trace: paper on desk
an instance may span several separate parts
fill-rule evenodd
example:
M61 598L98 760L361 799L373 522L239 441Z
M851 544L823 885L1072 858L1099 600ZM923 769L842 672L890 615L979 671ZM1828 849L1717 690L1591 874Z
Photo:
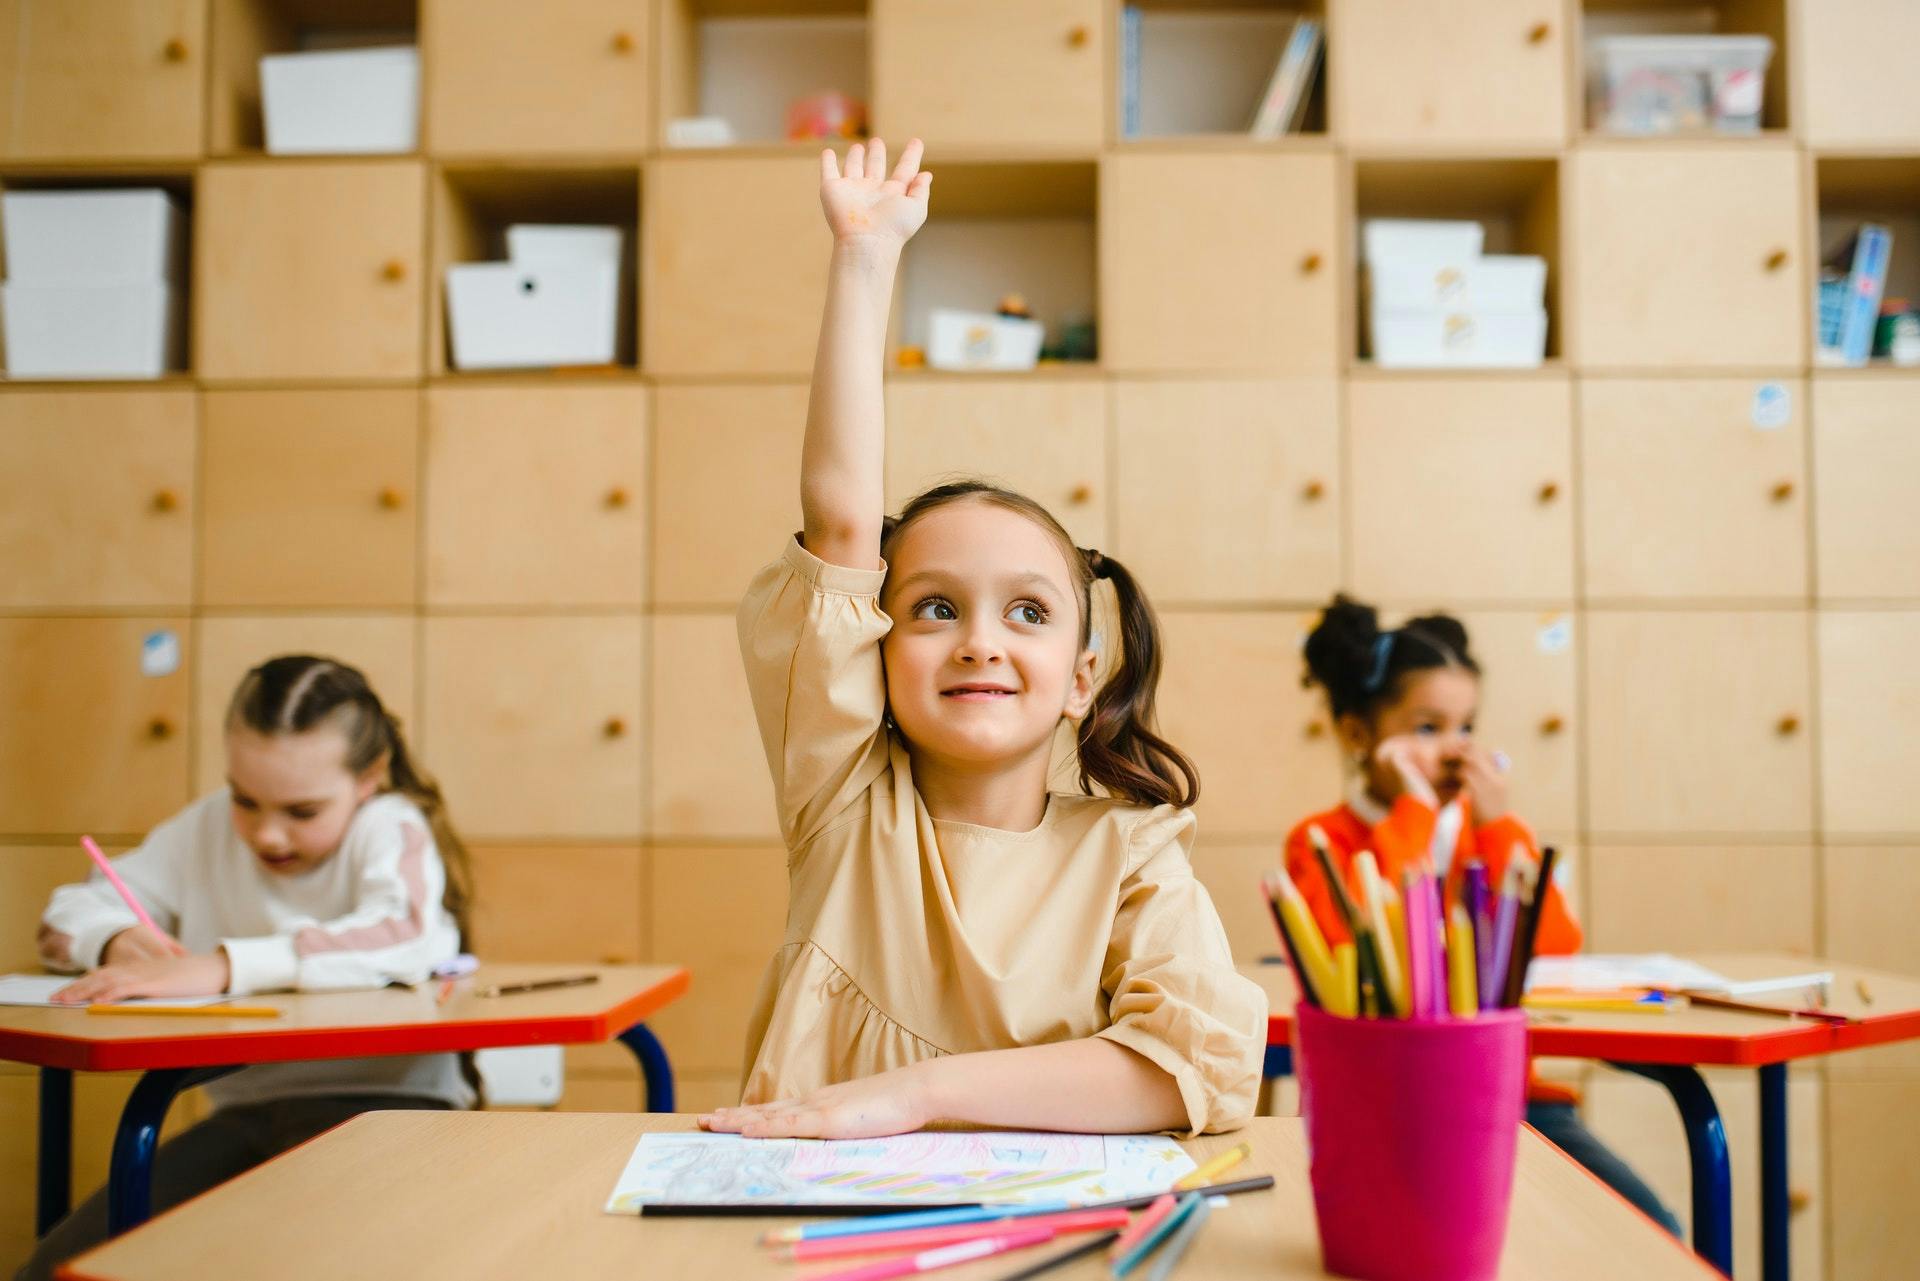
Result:
M639 1141L607 1204L607 1213L634 1214L647 1205L817 1206L830 1204L900 1207L986 1201L1016 1205L1052 1201L1084 1202L1158 1194L1196 1166L1173 1139L1154 1135L1099 1136L1016 1132L927 1132L864 1140L744 1139L737 1135L694 1132L646 1134Z
M1527 990L1611 991L1655 987L1693 990L1708 994L1736 997L1774 992L1799 991L1832 982L1832 971L1809 972L1735 980L1693 962L1664 953L1647 954L1598 954L1534 958L1527 973Z
M0 976L0 1006L22 1006L73 1009L85 1009L84 1005L57 1004L51 1000L53 994L75 981L77 976L54 976L11 974ZM112 1003L119 1005L207 1006L231 1000L230 995L219 994L208 996L149 998L133 998Z

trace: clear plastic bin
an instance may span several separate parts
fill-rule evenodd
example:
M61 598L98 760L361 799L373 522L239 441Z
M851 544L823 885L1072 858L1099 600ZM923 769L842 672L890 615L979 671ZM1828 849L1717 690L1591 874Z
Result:
M1591 37L1586 47L1588 116L1592 129L1623 134L1655 134L1690 131L1752 133L1761 127L1766 72L1774 43L1766 36L1685 35L1629 36Z

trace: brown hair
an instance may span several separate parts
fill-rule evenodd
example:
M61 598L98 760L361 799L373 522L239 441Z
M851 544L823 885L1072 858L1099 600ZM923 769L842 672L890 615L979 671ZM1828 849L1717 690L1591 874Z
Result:
M336 660L308 655L277 656L248 671L230 701L226 723L270 735L304 732L326 723L338 726L348 742L345 766L357 776L385 758L388 778L382 790L400 793L414 802L426 817L447 874L443 903L460 930L463 947L471 950L472 865L469 853L452 826L438 785L411 759L398 724L358 669Z
M1079 642L1083 651L1091 641L1091 582L1099 578L1113 585L1119 616L1119 664L1099 688L1077 734L1081 787L1092 796L1095 784L1134 804L1191 806L1199 795L1199 776L1191 760L1155 731L1155 701L1162 651L1156 616L1142 589L1122 564L1096 550L1078 548L1062 525L1038 501L981 480L962 480L930 488L908 502L898 517L886 520L880 551L884 558L903 530L935 509L960 501L989 502L1028 518L1057 540L1072 575L1080 611Z

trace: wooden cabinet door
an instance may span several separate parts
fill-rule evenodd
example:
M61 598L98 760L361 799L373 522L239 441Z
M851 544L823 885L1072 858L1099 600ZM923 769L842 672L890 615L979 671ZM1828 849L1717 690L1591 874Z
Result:
M810 157L662 159L649 165L642 192L641 359L649 374L719 376L765 374L804 377L810 374L824 296L831 236L819 211L817 160Z
M1332 154L1187 154L1132 151L1108 157L1100 168L1101 357L1106 367L1122 372L1223 372L1331 375L1338 366L1340 291L1345 269L1337 226L1336 165Z
M650 907L652 955L656 963L685 964L697 977L704 993L699 1001L677 1001L647 1022L671 1049L676 1071L728 1073L736 1080L744 1076L747 1026L761 982L784 937L787 896L787 854L780 845L659 845L652 852Z
M1579 384L1584 532L1584 591L1589 600L1653 599L1803 601L1808 591L1805 480L1805 385L1797 380L1588 379Z
M1326 723L1324 703L1317 692L1302 688L1300 644L1314 621L1311 615L1287 612L1165 612L1160 618L1166 648L1159 701L1161 732L1197 765L1202 787L1196 813L1210 839L1257 837L1272 841L1277 860L1280 840L1296 821L1340 800L1340 754Z
M1920 377L1859 378L1814 375L1812 413L1816 584L1822 600L1914 600L1920 597L1920 429Z
M434 606L641 606L646 600L647 389L632 385L617 387L566 386L434 387L426 393L426 596Z
M328 389L324 390L218 390L205 393L204 543L201 561L203 603L223 607L291 606L400 607L415 603L420 395L411 389Z
M195 493L195 393L184 390L15 391L0 394L0 567L0 606L25 609L184 608L190 603Z
M1117 485L1110 522L1112 547L1157 603L1322 603L1340 582L1342 509L1339 393L1332 379L1231 381L1125 380L1114 385Z
M642 716L643 620L635 617L436 617L425 620L422 678L422 757L441 782L456 823L475 838L527 841L553 837L632 839L641 829L641 779L646 750Z
M1496 611L1478 610L1459 614L1468 629L1471 649L1484 671L1474 737L1485 747L1506 752L1513 763L1509 798L1516 812L1546 839L1549 834L1576 831L1579 826L1580 747L1579 700L1580 629L1572 612Z
M1822 820L1827 833L1920 835L1920 794L1911 783L1911 765L1920 751L1920 672L1913 663L1920 644L1920 609L1879 612L1822 611L1818 624L1820 677Z
M1336 96L1335 125L1344 141L1358 145L1430 144L1562 146L1567 138L1570 112L1568 7L1559 0L1475 0L1438 6L1425 0L1336 0L1329 14L1329 87Z
M196 625L194 792L199 794L224 785L226 777L224 721L234 691L247 671L273 657L291 654L309 654L343 661L362 672L386 709L398 720L410 746L418 723L416 683L418 624L412 615L352 615L318 613L204 616Z
M733 617L728 615L656 615L651 622L651 742L665 746L650 762L650 830L666 838L780 839L770 773L752 708Z
M1105 383L1087 378L993 379L931 378L896 379L886 390L887 433L886 492L888 510L897 512L909 499L929 487L957 477L977 477L1001 483L1043 504L1083 548L1106 546L1109 504L1105 446L1108 391Z
M966 148L1068 150L1091 155L1106 137L1107 15L1101 0L871 0L874 118L878 134L903 144L911 135L923 138L936 157L941 150Z
M0 618L0 721L0 833L122 835L136 838L186 804L190 798L188 748L190 625L185 617L55 618Z
M800 527L799 474L808 392L803 383L751 385L659 385L654 391L653 585L657 605L734 608L755 573L783 553L784 543Z
M187 159L201 155L206 69L204 42L207 24L206 0L0 0L0 64L7 87L0 95L0 158L39 161Z
M194 246L195 366L207 380L418 378L422 369L424 171L413 161L275 161L208 164L200 171Z
M420 49L426 67L423 127L428 152L438 155L640 151L651 144L653 6L650 0L554 0L534 6L511 0L425 0L421 5Z
M1797 133L1809 144L1826 147L1913 146L1920 143L1920 96L1915 95L1912 51L1920 45L1920 9L1907 0L1791 0L1793 75L1801 82L1795 104Z
M475 870L474 933L488 961L596 965L634 964L641 961L647 908L645 893L647 853L638 846L605 844L533 846L479 843L470 846Z
M1573 358L1586 368L1735 367L1796 367L1806 362L1807 297L1811 281L1804 262L1800 154L1789 146L1764 142L1738 146L1591 144L1572 153L1571 297Z
M1361 596L1421 607L1438 603L1561 603L1573 599L1571 388L1565 378L1401 377L1356 378L1349 387L1353 583Z
M1803 611L1760 612L1588 613L1586 617L1586 694L1589 828L1602 839L1618 836L1716 837L1758 833L1777 838L1810 832L1812 824L1812 701L1808 619Z
M1590 897L1585 924L1585 947L1596 952L1664 952L1687 948L1700 952L1786 952L1815 955L1816 874L1813 849L1806 846L1711 846L1615 845L1588 850Z

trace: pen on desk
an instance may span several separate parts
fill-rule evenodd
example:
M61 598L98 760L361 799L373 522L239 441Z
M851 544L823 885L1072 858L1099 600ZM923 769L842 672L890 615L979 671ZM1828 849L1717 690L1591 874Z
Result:
M549 990L594 984L600 980L597 974L573 976L476 987L473 994L480 997L496 997L504 995Z
M1870 1005L1874 1002L1865 978L1856 978L1855 983L1856 993L1863 1004Z
M233 1018L265 1018L280 1017L282 1010L270 1006L212 1005L182 1006L154 1005L91 1004L85 1007L86 1014L94 1015Z
M436 998L436 1005L444 1005L452 995L457 981L454 977L450 976L443 979L439 988Z

